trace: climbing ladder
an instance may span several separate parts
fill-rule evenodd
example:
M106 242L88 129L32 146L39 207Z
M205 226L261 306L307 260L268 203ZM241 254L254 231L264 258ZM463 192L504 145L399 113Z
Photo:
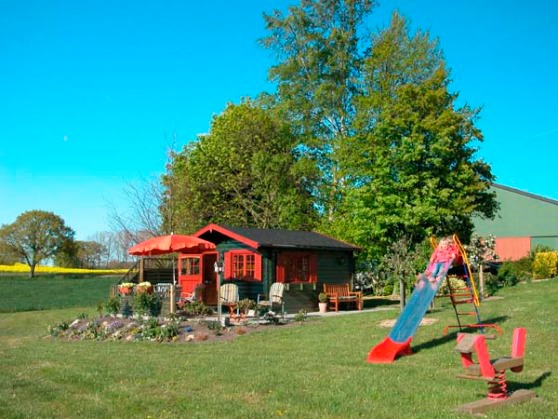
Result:
M480 301L479 297L466 252L457 235L453 235L454 242L457 246L462 259L463 273L461 277L466 283L465 289L456 290L452 287L449 274L445 280L449 291L449 295L444 295L441 297L449 297L455 313L457 321L457 325L447 325L443 330L443 334L446 336L450 328L459 328L460 332L465 328L477 328L482 334L485 328L493 328L502 334L502 329L495 324L486 324L482 322L479 311ZM477 323L472 323L463 317L474 317Z

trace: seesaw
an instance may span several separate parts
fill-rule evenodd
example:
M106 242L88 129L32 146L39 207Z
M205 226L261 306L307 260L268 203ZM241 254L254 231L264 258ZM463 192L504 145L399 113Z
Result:
M484 413L486 410L501 406L531 400L537 396L533 391L525 390L519 390L511 394L507 393L506 369L516 373L523 371L526 334L526 328L516 328L514 332L511 356L498 358L491 360L488 351L484 335L466 334L462 333L458 334L455 350L461 353L461 359L465 374L458 375L459 378L484 381L488 383L488 392L487 397L481 400L462 405L457 408L458 411L474 414ZM477 363L473 362L473 353L476 353Z

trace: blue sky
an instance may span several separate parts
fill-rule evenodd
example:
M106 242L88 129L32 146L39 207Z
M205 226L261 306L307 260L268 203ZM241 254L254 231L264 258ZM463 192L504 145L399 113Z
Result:
M228 102L238 103L241 98L274 89L267 81L267 69L275 62L271 54L256 43L265 33L262 14L297 2L280 0L155 1L100 1L0 0L0 224L11 223L23 211L38 209L52 211L61 216L81 240L109 228L109 205L125 209L124 184L157 178L164 169L167 150L174 143L178 148L208 130L212 115L220 113ZM461 101L483 109L478 124L486 137L478 156L490 163L499 183L558 200L555 163L558 146L558 86L555 75L558 68L558 7L552 0L523 2L469 0L460 3L441 0L385 0L368 22L373 29L387 25L392 11L396 9L411 20L413 27L429 31L433 37L438 37L452 75L451 90L459 92Z

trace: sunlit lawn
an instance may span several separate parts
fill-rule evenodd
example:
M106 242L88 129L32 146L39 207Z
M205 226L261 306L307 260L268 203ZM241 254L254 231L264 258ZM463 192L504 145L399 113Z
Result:
M263 332L239 336L233 341L225 343L173 344L109 342L70 342L45 338L47 325L70 319L85 311L94 316L94 306L67 309L0 314L0 417L15 418L21 417L46 418L58 417L247 418L279 417L296 418L438 418L461 417L454 411L457 405L480 399L486 395L486 385L482 382L459 380L455 376L461 372L459 354L454 351L455 335L442 336L442 326L454 322L452 307L438 308L427 316L440 320L433 325L419 328L412 343L416 355L403 358L390 365L370 365L365 362L368 351L390 331L378 325L383 320L395 318L397 311L368 312L310 321L294 327L272 327ZM528 388L534 390L543 400L504 408L487 415L496 418L543 418L558 417L558 313L558 278L549 281L517 286L500 292L503 299L486 302L481 308L484 320L496 319L506 334L488 343L491 356L509 355L513 329L521 325L528 329L526 367L521 374L509 373L510 389Z

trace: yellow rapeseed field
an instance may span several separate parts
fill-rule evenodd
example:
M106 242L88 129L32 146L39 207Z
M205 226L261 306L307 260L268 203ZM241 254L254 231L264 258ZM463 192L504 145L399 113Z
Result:
M127 269L88 269L68 268L45 266L37 266L35 270L37 274L43 273L58 274L118 274L127 272ZM15 273L27 273L31 270L28 265L21 263L17 263L13 265L0 265L0 272Z

